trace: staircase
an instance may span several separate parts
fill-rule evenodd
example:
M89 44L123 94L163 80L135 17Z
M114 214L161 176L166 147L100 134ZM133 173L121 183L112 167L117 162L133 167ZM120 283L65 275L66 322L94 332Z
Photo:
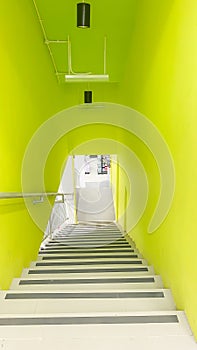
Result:
M58 232L41 248L36 262L32 262L29 268L24 270L21 277L14 279L9 291L1 291L0 306L0 349L11 350L48 350L52 349L63 350L132 350L150 350L163 349L196 350L197 346L195 342L183 311L177 311L170 290L164 289L160 276L155 275L153 267L148 265L129 238L123 236L115 224L70 225Z

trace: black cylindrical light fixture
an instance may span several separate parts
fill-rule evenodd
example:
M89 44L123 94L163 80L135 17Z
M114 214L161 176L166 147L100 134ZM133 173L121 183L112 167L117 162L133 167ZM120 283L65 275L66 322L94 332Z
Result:
M77 4L77 27L82 28L89 28L90 26L90 4L88 3L82 2Z
M89 91L84 91L84 103L92 103L92 91L91 91L87 90Z

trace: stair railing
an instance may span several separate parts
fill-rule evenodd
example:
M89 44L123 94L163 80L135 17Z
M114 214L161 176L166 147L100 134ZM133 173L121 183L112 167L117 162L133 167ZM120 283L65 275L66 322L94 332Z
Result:
M71 193L67 193L49 192L31 192L27 193L21 192L0 192L0 199L11 199L30 198L36 198L38 197L40 199L35 199L33 200L33 204L37 204L42 203L44 202L44 198L49 197L61 197L61 200L57 199L56 198L55 203L64 203L66 194L67 195L74 195Z

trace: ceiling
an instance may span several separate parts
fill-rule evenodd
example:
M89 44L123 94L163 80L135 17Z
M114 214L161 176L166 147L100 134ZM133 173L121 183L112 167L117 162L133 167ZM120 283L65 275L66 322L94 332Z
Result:
M107 72L110 76L110 82L119 82L123 73L128 53L133 31L135 7L138 0L123 0L117 3L113 0L102 0L88 1L91 5L91 27L87 29L81 29L76 27L76 8L79 1L69 0L31 0L35 2L44 26L48 40L67 40L69 36L71 42L72 52L72 67L75 72L90 72L93 74L103 74L104 70L104 39L106 36L107 46ZM67 43L63 44L53 43L50 46L58 72L68 72L68 62ZM63 74L61 79L65 80Z

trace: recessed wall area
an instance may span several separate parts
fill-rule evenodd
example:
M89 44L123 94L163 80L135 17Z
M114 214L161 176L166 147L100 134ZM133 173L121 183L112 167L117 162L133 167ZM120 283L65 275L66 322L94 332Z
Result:
M68 157L58 190L58 193L63 193L64 202L63 203L57 199L54 203L45 234L51 234L56 230L69 224L75 224L83 222L91 223L96 222L107 223L115 221L115 214L114 201L115 203L114 190L111 181L112 178L111 169L112 160L110 155L89 155L74 155ZM113 155L112 159L116 159L116 155Z
M115 216L113 195L112 190L110 178L110 170L111 164L110 155L75 155L74 158L75 183L76 193L76 216L77 222L111 222L115 221Z

